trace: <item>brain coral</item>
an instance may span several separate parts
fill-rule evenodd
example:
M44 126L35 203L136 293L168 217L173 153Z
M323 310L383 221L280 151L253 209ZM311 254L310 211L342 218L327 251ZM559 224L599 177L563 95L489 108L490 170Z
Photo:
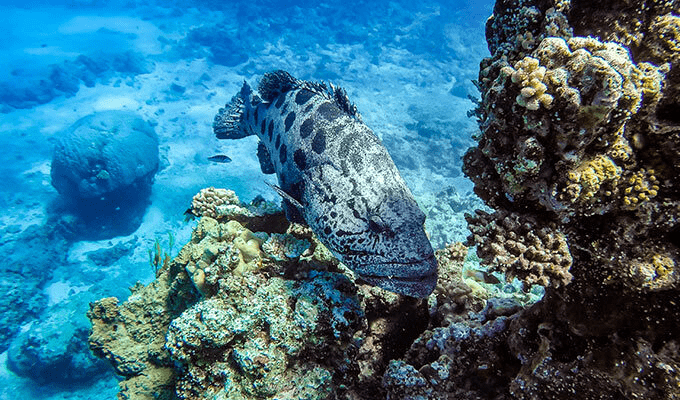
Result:
M78 120L59 137L56 144L51 167L52 185L63 195L76 198L96 198L129 188L134 184L148 185L158 168L159 163L158 138L152 126L134 113L122 111L105 111L89 115Z

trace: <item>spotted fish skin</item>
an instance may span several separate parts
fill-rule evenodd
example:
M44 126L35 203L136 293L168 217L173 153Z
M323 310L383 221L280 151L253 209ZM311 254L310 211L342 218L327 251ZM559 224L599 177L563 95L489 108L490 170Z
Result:
M213 127L218 139L236 139L255 134L260 139L258 155L263 173L277 173L279 186L276 190L282 195L284 209L289 220L307 224L335 256L367 282L394 292L420 298L428 296L434 289L437 279L437 265L432 248L423 228L425 218L380 139L363 123L355 107L348 100L344 90L323 84L297 80L285 71L276 71L264 75L258 88L259 97L245 82L239 94L217 114Z

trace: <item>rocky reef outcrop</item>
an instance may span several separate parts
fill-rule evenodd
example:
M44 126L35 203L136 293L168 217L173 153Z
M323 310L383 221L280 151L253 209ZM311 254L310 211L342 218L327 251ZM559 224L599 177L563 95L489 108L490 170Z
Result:
M485 29L491 56L482 61L477 85L482 97L474 113L480 125L479 143L465 154L464 171L474 181L476 193L495 211L466 216L472 233L469 240L484 263L529 285L545 285L546 296L534 306L505 318L473 318L466 326L454 323L426 331L414 344L403 360L391 363L384 381L391 398L437 398L552 399L677 398L680 394L680 307L676 299L680 293L680 196L678 191L680 131L680 63L680 3L676 1L611 1L599 2L524 0L498 0Z
M92 303L88 315L92 323L89 345L97 356L107 359L123 379L119 398L130 399L174 398L187 399L238 398L245 399L287 398L295 399L372 398L384 396L379 381L389 359L402 354L427 324L428 314L426 301L403 297L370 286L356 285L350 271L341 266L307 228L289 224L277 206L258 199L247 205L241 204L233 191L209 188L194 196L191 213L200 217L191 239L174 259L163 264L152 284L133 286L131 296L122 304L115 298L106 298Z

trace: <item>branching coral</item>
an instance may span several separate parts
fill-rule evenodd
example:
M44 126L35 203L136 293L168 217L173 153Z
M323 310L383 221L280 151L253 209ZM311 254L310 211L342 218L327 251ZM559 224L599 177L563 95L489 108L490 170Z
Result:
M521 87L520 93L516 98L517 104L529 110L538 110L541 105L548 109L552 108L553 96L545 92L548 88L544 82L546 71L545 66L539 66L539 60L531 57L526 57L515 64L514 69L508 66L501 70L502 74L510 75L513 83L517 84Z

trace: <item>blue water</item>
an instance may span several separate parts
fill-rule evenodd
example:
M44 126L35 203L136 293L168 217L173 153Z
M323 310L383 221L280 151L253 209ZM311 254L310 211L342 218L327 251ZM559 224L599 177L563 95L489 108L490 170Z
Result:
M300 1L294 4L274 1L214 1L192 2L65 0L34 3L13 1L0 3L0 147L0 206L4 211L0 217L0 291L6 294L0 302L0 398L71 399L112 399L117 391L117 380L108 366L88 359L74 367L72 353L86 358L87 302L112 295L124 300L135 281L147 283L154 278L147 254L157 240L174 255L188 239L194 223L185 223L183 214L195 193L207 186L230 188L245 202L259 195L273 200L276 196L266 184L276 178L261 174L256 155L256 139L252 137L237 141L217 142L210 127L216 111L236 93L244 79L254 85L263 73L282 68L301 79L329 81L344 88L370 127L380 136L418 200L427 204L454 190L463 197L472 187L462 175L460 158L472 141L477 125L465 113L474 106L467 96L478 96L470 80L477 78L479 61L488 54L484 38L484 22L491 12L492 1ZM158 137L158 170L152 183L133 207L112 195L74 203L53 187L51 173L53 150L75 122L91 113L118 109L135 113L150 124ZM464 225L445 230L433 220L428 227L436 245L465 238ZM225 164L209 163L207 157L226 153L232 161ZM7 368L7 360L18 358L27 364ZM463 211L451 205L460 222ZM27 347L27 336L38 341ZM170 249L170 234L176 244Z

